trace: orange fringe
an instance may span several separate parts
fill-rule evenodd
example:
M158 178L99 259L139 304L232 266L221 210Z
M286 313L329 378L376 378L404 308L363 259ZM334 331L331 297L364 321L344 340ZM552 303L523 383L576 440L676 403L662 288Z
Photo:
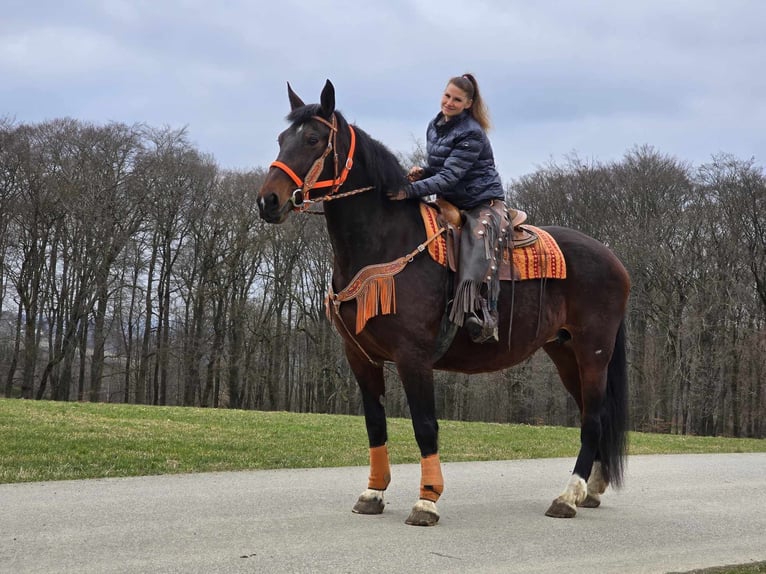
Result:
M383 315L396 313L395 285L394 276L380 276L372 279L361 289L357 297L356 334L360 333L364 328L369 319L378 315Z

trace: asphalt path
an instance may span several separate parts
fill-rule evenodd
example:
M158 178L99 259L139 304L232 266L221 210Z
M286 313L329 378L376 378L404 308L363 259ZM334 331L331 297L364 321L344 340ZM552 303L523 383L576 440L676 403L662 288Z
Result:
M384 514L376 516L353 515L351 507L366 484L367 468L258 471L0 485L0 572L7 573L273 573L375 573L452 572L555 573L567 572L632 573L666 573L727 564L766 561L766 454L630 456L623 490L608 490L599 509L580 509L575 519L554 519L543 516L548 505L563 488L574 460L560 459L443 464L446 489L438 505L442 516L438 525L428 529L403 524L417 495L420 465L394 465Z

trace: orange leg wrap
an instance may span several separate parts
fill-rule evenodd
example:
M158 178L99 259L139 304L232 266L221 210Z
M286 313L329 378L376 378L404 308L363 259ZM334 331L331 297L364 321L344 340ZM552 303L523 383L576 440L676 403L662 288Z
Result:
M369 451L370 453L370 475L368 481L368 489L385 490L391 481L391 473L387 445L376 447L371 447Z
M440 459L438 454L434 454L421 459L421 475L420 498L434 502L438 500L444 489L444 483L440 463Z

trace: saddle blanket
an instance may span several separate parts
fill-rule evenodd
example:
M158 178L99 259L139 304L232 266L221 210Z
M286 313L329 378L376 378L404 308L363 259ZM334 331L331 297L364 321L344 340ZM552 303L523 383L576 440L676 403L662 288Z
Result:
M513 266L518 272L520 280L549 278L556 279L566 279L566 263L562 251L553 237L543 229L529 225L521 226L538 236L538 241L530 245L512 250ZM504 258L507 262L507 251L504 251ZM505 278L501 274L501 279Z
M547 232L540 228L529 225L521 225L526 229L536 235L539 239L534 243L524 247L512 249L512 262L516 273L512 274L510 268L511 263L508 257L508 251L504 250L504 259L500 274L501 280L510 280L514 275L520 280L541 279L545 278L556 279L566 279L566 264L562 251L553 237ZM434 261L444 266L447 266L447 243L445 237L442 235L435 240L431 242L428 247L429 254ZM422 202L421 209L426 233L429 238L439 231L439 227L436 210Z

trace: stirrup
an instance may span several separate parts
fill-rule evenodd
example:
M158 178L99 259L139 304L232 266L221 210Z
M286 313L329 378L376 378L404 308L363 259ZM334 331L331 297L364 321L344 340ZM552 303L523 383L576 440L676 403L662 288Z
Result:
M463 323L472 341L476 343L495 342L499 341L497 321L495 318L488 314L486 320L482 321L475 313L471 313Z

